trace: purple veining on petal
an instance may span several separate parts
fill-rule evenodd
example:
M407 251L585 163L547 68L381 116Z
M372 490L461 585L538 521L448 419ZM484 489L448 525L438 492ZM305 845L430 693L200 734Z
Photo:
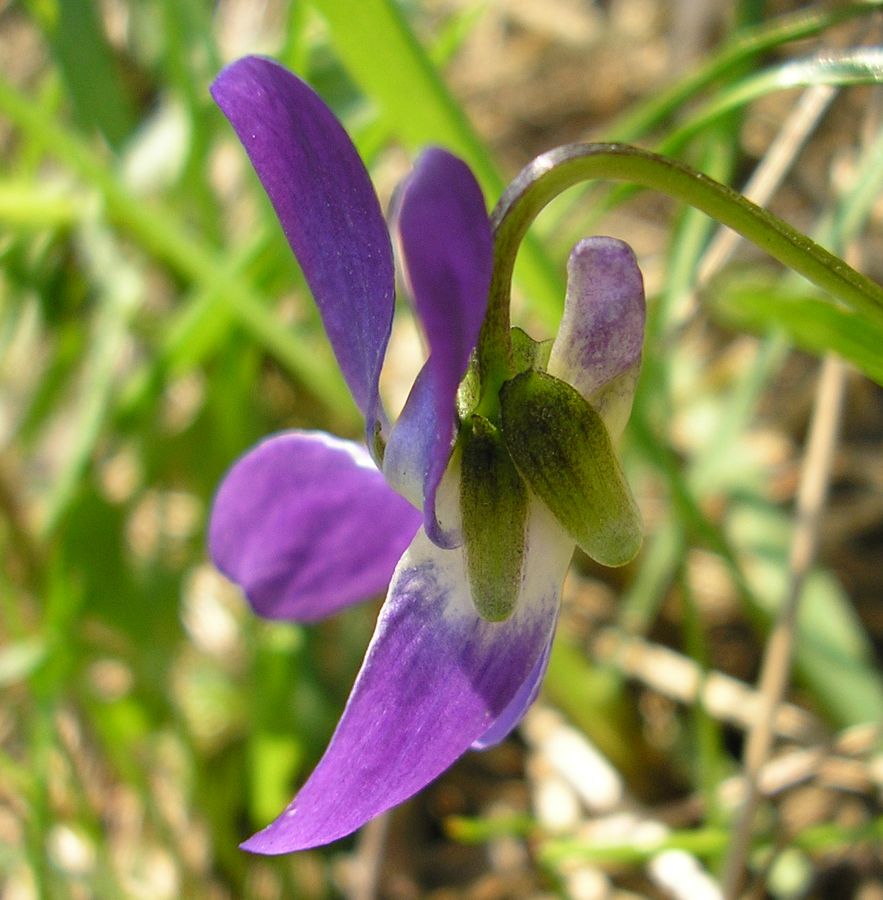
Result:
M370 440L379 411L378 379L390 333L394 304L394 271L389 234L369 176L347 134L325 104L307 84L271 60L249 56L226 67L211 86L212 95L237 132L270 199L312 291L342 371L358 405L365 416Z
M545 650L511 702L486 732L473 742L472 748L478 750L487 749L502 742L520 722L537 697L548 667L554 633L553 631Z
M436 518L435 496L449 458L456 427L455 403L457 390L477 341L486 309L492 268L492 234L481 190L466 164L445 151L433 148L423 153L398 198L397 224L407 280L428 341L430 354L426 369L426 389L412 394L409 403L431 404L435 425L431 439L421 447L420 463L423 467L424 525L430 538L441 546L451 547L459 537L443 532ZM428 420L429 412L410 410L411 417L420 421Z
M516 613L504 623L489 623L479 618L470 600L462 550L441 550L419 532L397 569L366 658L332 742L315 771L286 810L273 823L243 844L244 849L267 854L283 853L327 843L352 832L368 820L419 791L463 754L512 704L548 646L557 614L560 585L573 547L546 510L536 503L528 526L533 536Z
M607 384L624 375L639 364L642 349L645 312L643 281L632 250L623 242L609 237L593 237L580 242L571 253L568 264L568 285L564 312L559 332L554 342L547 372L570 383L590 402Z
M315 620L385 590L400 557L412 539L420 523L420 512L390 489L363 447L319 432L289 432L266 439L236 462L225 478L214 501L209 528L209 546L217 568L242 587L256 612L267 618L301 621Z

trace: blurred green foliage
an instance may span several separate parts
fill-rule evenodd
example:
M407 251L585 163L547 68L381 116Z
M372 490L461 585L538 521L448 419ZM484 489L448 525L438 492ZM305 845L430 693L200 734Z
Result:
M264 434L286 427L322 428L358 438L359 424L292 256L228 126L210 102L208 85L230 52L269 52L310 79L346 122L370 166L437 142L468 159L493 204L507 181L444 78L446 66L484 13L481 4L440 18L418 2L313 0L270 4L250 22L248 4L202 0L29 0L0 9L0 153L0 688L0 879L28 897L333 896L330 850L270 861L247 856L236 845L280 810L327 743L370 634L374 608L356 609L317 629L259 622L206 561L203 529L213 489L234 458ZM679 209L664 220L661 291L653 298L646 365L624 456L638 492L653 508L643 554L621 577L619 623L627 633L649 632L668 598L680 596L692 547L719 559L749 621L761 636L786 574L789 519L745 440L762 395L786 358L782 330L814 353L837 351L881 383L878 324L832 305L774 270L724 276L713 307L735 327L778 331L751 346L749 363L722 381L709 377L680 342L679 298L689 293L712 229L710 221ZM792 69L765 66L767 53L817 36L879 4L856 4L764 22L748 2L709 61L603 127L603 136L662 146L725 181L739 181L738 133L745 105L794 81ZM565 632L550 669L548 695L637 783L651 758L678 783L735 771L717 724L688 709L707 737L672 748L668 760L654 758L621 675L589 661ZM810 582L797 662L806 703L835 728L883 717L883 688L868 636L835 576L821 571ZM563 257L594 217L629 202L629 192L593 188L545 216L523 251L517 277L528 320L553 328L563 299ZM861 230L883 174L877 139L859 162L861 191L823 198L835 222L823 237L836 252ZM800 84L880 80L880 68L835 72L806 64ZM704 418L699 439L685 448L674 443L670 423L695 414ZM715 821L704 854L713 861L723 850ZM700 626L688 651L701 661L706 650ZM645 854L623 848L619 857L640 861ZM858 148L858 128L842 140ZM835 829L828 844L850 840Z

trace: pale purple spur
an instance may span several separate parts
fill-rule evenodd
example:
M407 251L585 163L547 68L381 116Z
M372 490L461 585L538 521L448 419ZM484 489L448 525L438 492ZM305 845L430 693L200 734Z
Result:
M639 517L611 447L625 428L640 360L644 318L643 282L629 247L609 237L583 240L571 254L562 327L550 348L506 329L501 346L483 332L494 265L494 235L479 187L465 163L439 148L424 151L398 195L396 220L402 263L430 353L399 418L390 426L377 389L394 311L394 263L389 233L367 173L343 127L309 86L273 61L250 57L226 67L212 87L213 96L234 127L264 185L315 298L342 372L366 421L367 447L317 432L293 431L269 437L234 464L217 493L210 520L210 550L219 569L241 586L258 615L309 622L389 588L370 646L335 734L323 758L286 811L242 846L257 853L284 853L334 841L420 790L470 748L497 744L515 727L534 698L546 669L563 580L575 543L606 564L623 564L635 554L640 540ZM490 347L483 372L477 345Z

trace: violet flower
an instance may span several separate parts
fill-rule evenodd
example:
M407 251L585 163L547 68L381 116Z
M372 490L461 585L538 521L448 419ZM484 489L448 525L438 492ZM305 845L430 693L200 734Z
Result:
M536 344L516 329L495 335L487 314L495 253L492 229L478 185L465 163L438 148L425 151L399 193L396 222L403 265L430 353L397 422L390 426L379 399L378 379L391 329L394 303L394 263L388 231L366 171L345 131L310 87L271 60L247 57L223 70L211 91L245 146L309 284L343 373L366 422L367 449L320 432L293 431L269 437L236 463L218 490L210 521L210 549L217 566L243 589L258 615L309 622L390 587L360 673L326 754L286 811L242 846L258 853L282 853L332 842L420 790L471 747L487 747L505 738L537 694L548 661L563 579L576 543L604 564L623 564L638 551L640 520L612 448L628 417L641 351L644 315L642 280L629 247L608 237L585 240L571 254L564 316L555 344Z

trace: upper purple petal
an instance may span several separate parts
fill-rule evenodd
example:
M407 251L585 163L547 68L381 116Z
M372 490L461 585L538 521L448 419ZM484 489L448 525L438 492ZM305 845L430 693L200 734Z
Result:
M451 546L457 538L442 532L435 515L435 496L450 455L456 427L456 393L475 348L486 310L492 267L492 240L490 224L480 187L466 164L445 151L435 148L423 152L401 192L397 223L406 277L429 345L425 384L409 398L409 404L428 407L409 411L409 419L423 421L432 416L436 422L430 438L414 446L413 455L423 481L424 523L428 535L442 546Z
M370 438L377 420L378 380L390 332L394 306L394 269L389 234L369 176L346 132L317 94L307 84L273 61L249 56L226 67L211 86L212 95L236 131L276 211L284 231L311 288L342 371L367 422Z
M568 283L565 307L559 331L553 345L547 372L573 385L599 412L614 437L625 423L640 363L644 332L645 306L642 276L631 248L623 242L609 237L592 237L579 242L571 253L568 264Z
M478 616L470 600L462 550L441 550L420 531L397 569L364 662L342 718L323 759L289 807L272 824L243 844L244 849L267 854L283 853L327 843L348 834L373 817L417 792L454 762L510 708L546 650L556 620L561 582L573 546L547 513L536 504L528 528L528 551L522 588L515 614L505 622L489 623Z
M306 621L323 617L347 605L380 593L388 584L397 563L419 526L420 513L389 487L363 447L322 433L290 432L268 438L237 461L225 478L214 501L209 528L210 551L218 569L242 587L256 612L267 618Z

